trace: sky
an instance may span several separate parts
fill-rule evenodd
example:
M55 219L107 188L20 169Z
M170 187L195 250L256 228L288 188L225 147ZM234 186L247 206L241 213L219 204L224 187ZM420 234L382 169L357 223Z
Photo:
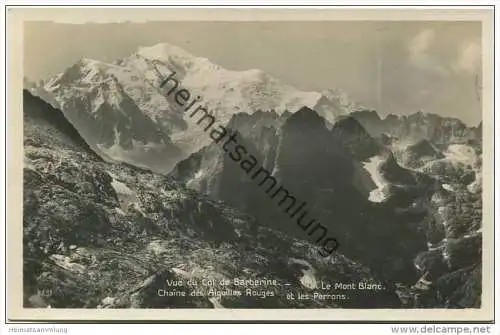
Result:
M82 57L105 61L111 61L128 56L140 47L165 42L178 46L197 56L206 58L230 70L262 69L269 74L301 90L308 91L319 91L330 88L341 88L355 101L375 110L382 116L389 114L410 114L420 110L445 116L457 117L468 124L475 125L481 120L480 87L482 69L481 58L481 23L476 21L281 21L246 22L173 21L71 24L33 21L24 24L24 75L32 80L46 79L65 70Z

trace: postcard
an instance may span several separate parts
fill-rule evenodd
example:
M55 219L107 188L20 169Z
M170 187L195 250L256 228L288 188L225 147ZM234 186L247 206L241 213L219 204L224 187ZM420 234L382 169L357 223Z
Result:
M270 320L343 322L348 321L488 321L493 319L494 231L493 184L493 10L489 8L334 8L326 9L296 8L19 8L7 11L8 126L7 267L7 316L10 321L243 321Z

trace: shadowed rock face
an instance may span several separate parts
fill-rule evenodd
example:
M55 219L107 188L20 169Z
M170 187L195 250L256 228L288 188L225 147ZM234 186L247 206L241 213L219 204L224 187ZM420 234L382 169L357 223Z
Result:
M38 83L31 83L25 78L25 87L63 111L70 121L77 125L82 135L92 147L96 147L113 159L145 167L163 173L169 172L178 161L210 143L198 125L194 124L186 112L185 107L198 96L199 103L216 115L221 124L226 124L233 115L241 112L252 113L265 110L282 115L305 105L315 108L325 119L332 122L340 115L345 114L359 107L341 89L330 89L319 92L309 92L301 91L257 69L242 71L227 70L205 58L198 57L166 42L149 47L142 47L130 55L110 63L84 58L79 60L59 74ZM182 88L191 97L179 99L176 94Z
M332 131L338 141L344 145L346 150L354 155L357 160L363 161L382 152L382 148L376 140L371 136L368 133L362 125L352 116L342 118L334 124Z
M456 118L444 117L435 114L419 112L405 116L389 115L383 119L380 118L376 111L360 110L349 115L358 120L361 124L372 136L377 138L385 133L395 137L402 141L409 141L415 143L421 140L427 140L435 146L441 148L450 144L459 143L469 143L475 146L480 147L482 141L481 136L481 123L476 127L469 127Z
M442 152L433 145L428 140L424 139L406 146L404 149L397 151L398 161L404 166L414 169L418 169L431 162L441 159L445 157Z
M287 191L298 199L297 204L307 201L308 220L315 219L328 228L329 233L340 241L342 252L369 265L381 275L390 278L411 282L416 279L412 259L418 251L425 248L425 236L410 223L420 215L421 220L426 213L408 215L395 210L396 206L410 206L415 198L428 196L423 192L429 184L419 176L399 166L392 156L377 141L373 139L355 119L345 118L338 121L330 130L323 119L314 110L304 107L281 122L275 122L268 126L259 123L259 117L253 115L234 123L238 130L238 143L243 144ZM270 181L259 187L261 179L255 180L230 159L221 147L214 143L179 164L172 175L186 185L232 205L244 212L256 217L259 224L277 229L296 238L307 240L312 238L295 221L283 213L286 207L278 207L279 200L270 196L277 188L266 193L266 188L272 186ZM386 156L380 170L394 186L388 191L393 192L386 203L375 204L368 201L366 194L360 191L354 180L360 172L358 166L374 155Z
M293 191L307 199L310 192L316 192L320 189L331 189L342 180L348 180L352 174L352 162L342 149L342 144L325 126L325 121L312 110L307 108L303 108L286 120L281 129L281 134L277 151L276 176L289 184Z
M449 244L450 252L455 267L448 264L441 251L434 251L434 244L451 235L437 228L443 227L443 219L433 218L439 210L433 199L439 198L442 190L439 178L434 174L402 167L391 150L396 137L387 132L385 141L376 139L366 131L363 122L382 122L375 112L367 113L367 120L361 121L355 117L340 117L334 125L329 124L314 111L305 107L287 117L273 118L263 123L261 117L254 115L234 118L233 129L238 129L238 142L244 145L289 193L307 202L310 215L328 227L329 232L339 240L342 253L370 267L374 272L400 287L397 291L404 304L409 307L458 306L440 299L439 278L463 269L475 284L473 273L466 269L478 265L479 243ZM213 143L179 164L172 175L190 187L223 201L255 217L260 225L271 227L302 240L307 240L309 236L290 219L265 191L268 184L262 187L228 158L221 146ZM370 202L359 184L372 177L362 167L375 158L380 162L376 169L386 184L386 199L377 203ZM410 148L416 163L424 163L424 157L439 160L444 155L429 140L422 140ZM456 280L453 299L472 303L477 301L477 285ZM453 229L455 236L462 237L477 230L477 225L469 230ZM388 120L398 127L399 120ZM425 261L416 268L417 259ZM373 187L372 181L363 187ZM405 300L407 294L411 299Z
M253 217L185 188L169 177L125 164L112 164L104 162L89 149L60 112L25 93L24 152L23 271L24 307L83 308L284 308L390 308L400 306L400 302L389 282L382 290L369 295L359 292L340 291L337 300L283 300L288 290L311 290L311 283L323 281L366 282L386 282L370 270L338 253L326 258L319 256L313 245L258 224ZM264 284L253 294L245 294L249 286L219 285L220 280L234 280L263 278L276 280L291 286ZM198 286L203 296L191 296L193 288L187 284L188 279L201 282L202 278L216 281L214 286ZM187 296L164 296L157 293L162 289L169 291L183 291ZM226 290L241 290L241 296L210 293L211 288L220 292ZM272 291L265 300L261 291Z

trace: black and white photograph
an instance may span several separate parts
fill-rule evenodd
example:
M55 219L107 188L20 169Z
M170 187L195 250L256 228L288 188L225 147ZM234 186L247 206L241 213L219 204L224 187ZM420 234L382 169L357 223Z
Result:
M19 110L10 110L19 117L21 211L18 233L20 277L16 281L23 292L18 304L26 311L80 309L95 311L161 309L166 320L171 310L276 310L387 310L477 310L491 307L493 247L484 248L483 232L493 232L492 150L493 126L482 121L492 119L493 110L485 110L485 59L485 28L483 20L396 19L301 20L263 19L247 14L248 20L198 19L134 19L133 9L128 10L129 20L113 19L113 9L106 8L107 21L89 19L75 7L73 16L23 21L18 92Z

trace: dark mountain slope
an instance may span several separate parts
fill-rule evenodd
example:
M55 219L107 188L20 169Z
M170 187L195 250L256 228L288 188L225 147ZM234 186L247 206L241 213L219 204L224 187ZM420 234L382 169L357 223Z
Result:
M426 139L423 139L407 146L401 150L397 153L398 159L402 165L415 169L419 168L432 161L444 158L445 157L442 152L430 143L430 141Z
M370 136L363 126L353 117L342 117L333 125L332 131L335 137L344 144L345 148L354 155L356 159L362 161L366 159L382 152L382 148L372 136Z
M71 143L87 153L99 161L100 157L96 154L82 137L76 128L67 119L61 111L55 108L40 98L33 96L28 90L23 90L23 100L24 122L30 123L31 127L25 127L25 131L30 131L37 125L44 128L47 131L56 130L57 133L47 134L39 129L37 129L36 134L43 136L37 138L38 144L42 145L47 142L47 138L57 139L57 145L65 146ZM25 136L35 141L35 132Z
M394 194L389 196L387 202L375 203L370 201L361 184L370 177L364 169L362 161L374 155L388 155L355 119L346 118L329 130L324 119L311 109L303 108L288 117L283 123L267 126L258 123L258 117L246 117L246 124L238 123L238 142L243 144L287 191L298 199L307 203L307 220L315 219L328 228L328 232L340 241L342 253L369 265L382 277L412 282L416 277L412 259L417 252L425 249L425 236L416 224L425 217L425 212L409 213L405 211L418 197L426 197L424 180L392 161L382 164L380 173L387 176L389 184L395 183ZM229 203L240 210L256 217L260 225L274 228L296 238L311 241L311 237L277 205L277 199L272 200L262 187L229 158L221 146L213 143L177 165L172 174L177 180L216 199ZM358 176L364 170L365 176Z

